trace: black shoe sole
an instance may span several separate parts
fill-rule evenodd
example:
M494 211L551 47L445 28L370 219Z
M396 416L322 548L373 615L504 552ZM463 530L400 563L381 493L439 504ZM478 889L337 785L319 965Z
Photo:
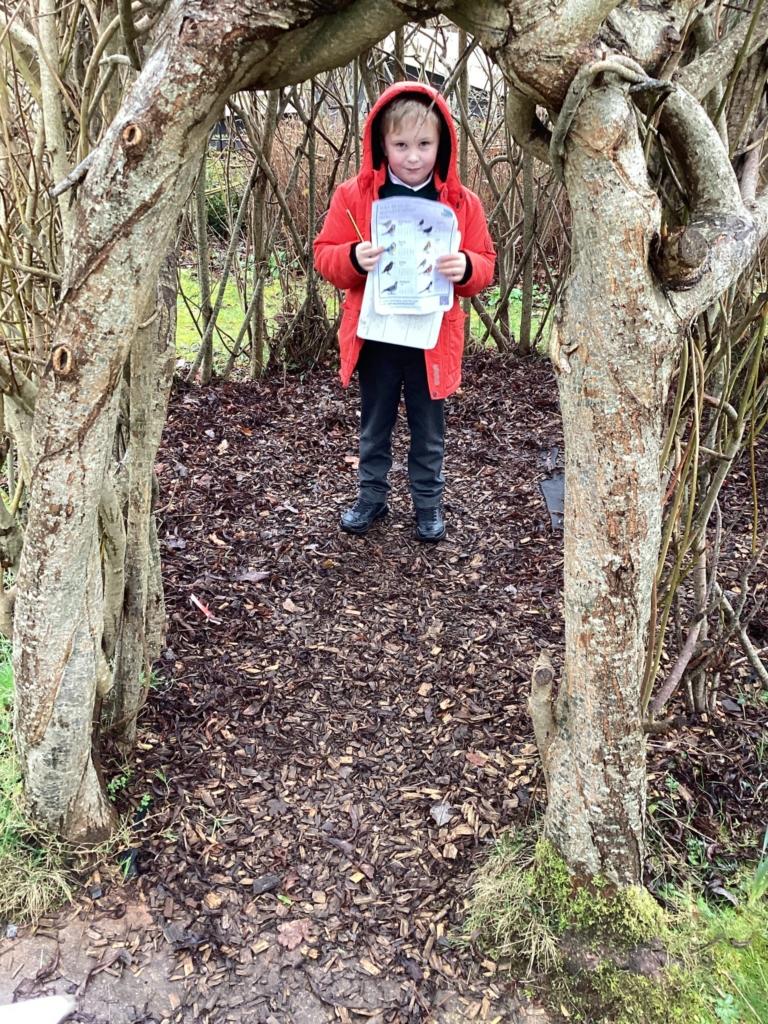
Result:
M417 529L415 533L416 538L419 542L426 543L437 543L445 538L447 530L444 528L442 532L439 536L426 536L421 534Z
M387 506L375 516L368 525L361 529L357 529L346 525L340 520L340 529L344 532L355 535L363 535L370 531L375 522L379 519L386 517L389 511Z

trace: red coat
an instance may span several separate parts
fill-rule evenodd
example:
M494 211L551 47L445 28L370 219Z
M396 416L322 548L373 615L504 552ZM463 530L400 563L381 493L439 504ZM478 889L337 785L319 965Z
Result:
M436 346L424 352L432 399L444 399L460 386L465 316L458 298L475 295L492 282L496 255L479 198L460 183L457 170L457 140L449 108L442 96L429 86L415 82L399 82L388 88L373 107L365 124L361 170L356 177L340 185L334 193L325 223L314 244L315 265L320 274L336 287L346 292L339 337L341 360L340 376L344 386L348 385L364 342L356 333L367 275L358 273L351 261L351 246L359 240L346 211L350 211L365 239L370 239L371 208L386 177L387 167L379 140L378 116L385 105L401 93L418 92L434 100L445 124L435 172L435 184L439 191L439 201L451 207L457 215L461 249L471 261L472 273L466 284L454 285L454 304L444 316Z

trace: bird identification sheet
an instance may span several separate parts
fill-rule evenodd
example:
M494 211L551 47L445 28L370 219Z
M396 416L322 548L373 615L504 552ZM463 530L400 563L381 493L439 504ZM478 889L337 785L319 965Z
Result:
M364 293L357 331L358 336L365 339L414 348L429 350L435 347L438 339L443 314L440 310L430 314L416 314L402 313L381 315L376 312L374 306L373 275L369 273Z
M395 314L425 315L449 311L453 302L453 285L435 269L440 256L458 251L460 238L457 219L451 208L437 201L405 197L393 197L372 203L371 240L374 247L384 246L385 250L369 278L372 285L375 312L380 315Z

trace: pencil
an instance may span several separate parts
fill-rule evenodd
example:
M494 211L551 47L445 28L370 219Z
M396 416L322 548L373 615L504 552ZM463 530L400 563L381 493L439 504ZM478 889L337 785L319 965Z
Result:
M350 210L347 208L346 212L351 222L360 241L360 242L364 242L364 239L356 222Z

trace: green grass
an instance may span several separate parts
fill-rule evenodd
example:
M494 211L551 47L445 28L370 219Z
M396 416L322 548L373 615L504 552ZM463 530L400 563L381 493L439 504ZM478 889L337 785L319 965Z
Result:
M519 341L522 310L522 289L514 288L510 294L508 310L509 329L515 340ZM534 285L534 302L531 329L531 343L535 339L547 310L548 300L546 293ZM486 329L473 306L470 313L470 328L472 336L479 340L485 337ZM500 295L498 286L494 286L484 295L484 302L492 318L495 314ZM550 331L551 316L550 316L538 345L539 352L546 353L548 344ZM489 347L496 348L493 340L489 337L486 342Z
M20 772L12 737L12 709L14 692L10 642L0 637L0 922L21 923L34 920L71 896L72 892L61 846L52 837L40 837L46 848L37 845L34 832L25 817Z
M180 272L181 289L177 301L177 350L179 357L191 363L196 357L201 339L200 292L196 271L183 268ZM228 361L230 351L243 323L244 311L234 278L229 276L221 309L217 319L213 337L213 354L214 372L221 372ZM273 319L283 308L283 298L278 279L274 278L269 279L265 288L265 313L270 334L275 333L276 328ZM211 305L216 305L220 278L211 277ZM241 353L238 360L243 364L248 357ZM247 335L241 347L247 351L248 342ZM301 296L297 296L296 303L300 304Z
M200 291L196 274L187 268L180 271L181 289L177 301L177 330L176 337L178 356L192 363L197 354L201 339L200 329L195 325L195 319L201 326L200 309ZM213 339L214 366L216 371L221 371L226 363L229 354L223 340L231 348L240 329L243 319L243 311L234 278L230 276L225 291L224 300L218 317ZM212 291L211 302L215 304L219 281L213 279L211 285Z

